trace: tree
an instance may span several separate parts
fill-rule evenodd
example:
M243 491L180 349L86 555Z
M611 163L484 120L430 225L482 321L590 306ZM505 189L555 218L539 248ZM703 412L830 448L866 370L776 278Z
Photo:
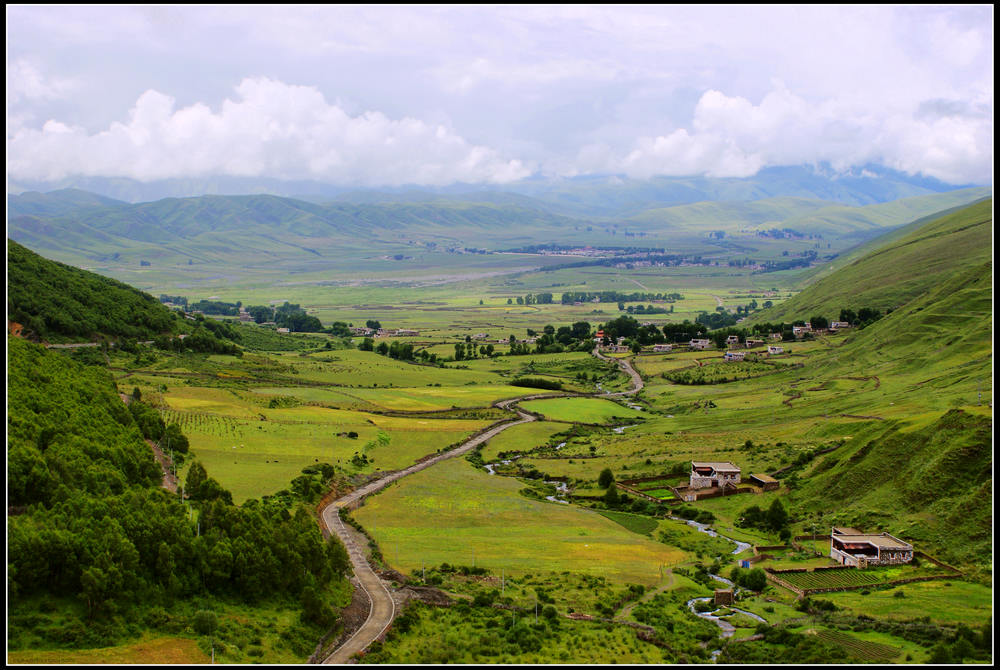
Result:
M600 472L598 479L598 483L601 488L608 488L615 481L613 473L610 468L606 468Z
M759 568L755 568L748 571L744 574L743 585L747 588L753 591L760 592L766 587L767 583L766 575L763 569Z
M767 526L774 532L778 532L787 525L788 518L788 514L781 503L780 499L775 499L769 508L767 514Z
M188 471L184 486L185 496L192 498L197 499L200 494L202 484L208 479L206 470L202 464L198 461L194 461L191 465Z
M619 504L620 500L617 490L615 486L611 485L608 489L603 498L604 503L609 506L615 506Z

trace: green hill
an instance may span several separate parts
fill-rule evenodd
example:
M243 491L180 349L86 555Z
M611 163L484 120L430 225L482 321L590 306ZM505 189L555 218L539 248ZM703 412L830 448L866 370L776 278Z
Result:
M8 320L21 324L27 336L54 342L92 340L101 336L147 340L159 335L188 330L179 321L177 316L151 296L121 282L46 259L13 241L8 240L7 267L7 304Z
M643 230L665 229L677 231L699 231L722 230L731 233L741 230L780 228L793 230L804 235L817 235L827 238L845 238L866 239L886 230L957 205L963 205L990 195L991 189L983 187L905 198L891 202L858 206L849 206L823 200L788 197L773 198L747 202L703 202L659 209L652 209L633 216L627 221Z
M988 200L907 228L893 235L893 239L819 281L783 307L783 318L823 313L836 316L838 308L864 305L895 309L890 314L832 346L808 368L808 389L799 392L797 404L822 402L823 416L850 416L867 420L844 446L819 461L794 493L797 502L834 523L887 531L906 538L943 559L971 569L986 580L991 570L992 502L992 319L991 204ZM846 379L875 379L874 388L821 401L824 388ZM831 435L845 428L831 423Z
M956 271L989 262L992 248L992 197L972 205L935 218L927 217L866 245L864 255L853 254L847 262L835 260L827 274L793 298L767 310L756 313L747 323L789 321L822 315L835 320L842 308L855 309L872 306L883 311L898 308L947 281Z

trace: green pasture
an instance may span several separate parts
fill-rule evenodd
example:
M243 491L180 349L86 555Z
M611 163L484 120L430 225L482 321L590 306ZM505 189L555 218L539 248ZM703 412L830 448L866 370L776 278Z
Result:
M484 566L497 573L502 567L508 574L521 575L541 569L603 576L612 581L651 585L658 581L660 565L673 565L684 560L684 552L638 535L596 513L575 507L533 500L517 493L523 485L514 478L487 475L460 459L447 461L408 477L366 501L364 506L352 514L375 537L390 565L413 575L424 565L444 563Z
M953 580L937 580L905 584L888 589L872 591L864 596L859 591L825 593L822 597L855 614L864 614L881 619L909 620L929 617L932 622L952 625L962 623L972 627L981 626L989 620L993 613L991 587L957 579ZM904 597L896 597L896 592L902 592Z
M488 463L496 460L501 452L527 451L548 444L553 435L565 430L566 426L557 423L536 421L522 424L509 428L492 438L482 447L481 454L484 462Z
M609 401L597 398L554 398L528 401L520 404L524 409L544 415L546 419L552 421L577 422L595 424L606 424L634 418L644 418L649 415Z

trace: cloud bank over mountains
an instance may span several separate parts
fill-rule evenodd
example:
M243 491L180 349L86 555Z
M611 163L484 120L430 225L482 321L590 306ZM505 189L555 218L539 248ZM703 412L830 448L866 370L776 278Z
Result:
M693 175L745 178L768 166L825 163L839 170L872 163L953 183L991 183L993 155L992 8L817 8L573 7L246 8L229 14L216 8L55 8L9 7L7 163L9 179L38 182L77 176L125 177L141 181L222 175L314 180L352 186L506 183L532 177L619 173L634 178ZM86 23L103 19L107 33L89 34Z

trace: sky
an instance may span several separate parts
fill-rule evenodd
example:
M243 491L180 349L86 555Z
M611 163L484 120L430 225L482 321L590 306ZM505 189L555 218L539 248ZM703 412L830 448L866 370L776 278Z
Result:
M991 184L993 160L993 6L572 6L266 6L7 6L7 180L42 182L77 176L126 177L143 181L223 175L318 181L346 186L447 185L455 182L501 184L528 178L589 175L746 177L767 166L825 163L840 171L872 163L957 184Z

